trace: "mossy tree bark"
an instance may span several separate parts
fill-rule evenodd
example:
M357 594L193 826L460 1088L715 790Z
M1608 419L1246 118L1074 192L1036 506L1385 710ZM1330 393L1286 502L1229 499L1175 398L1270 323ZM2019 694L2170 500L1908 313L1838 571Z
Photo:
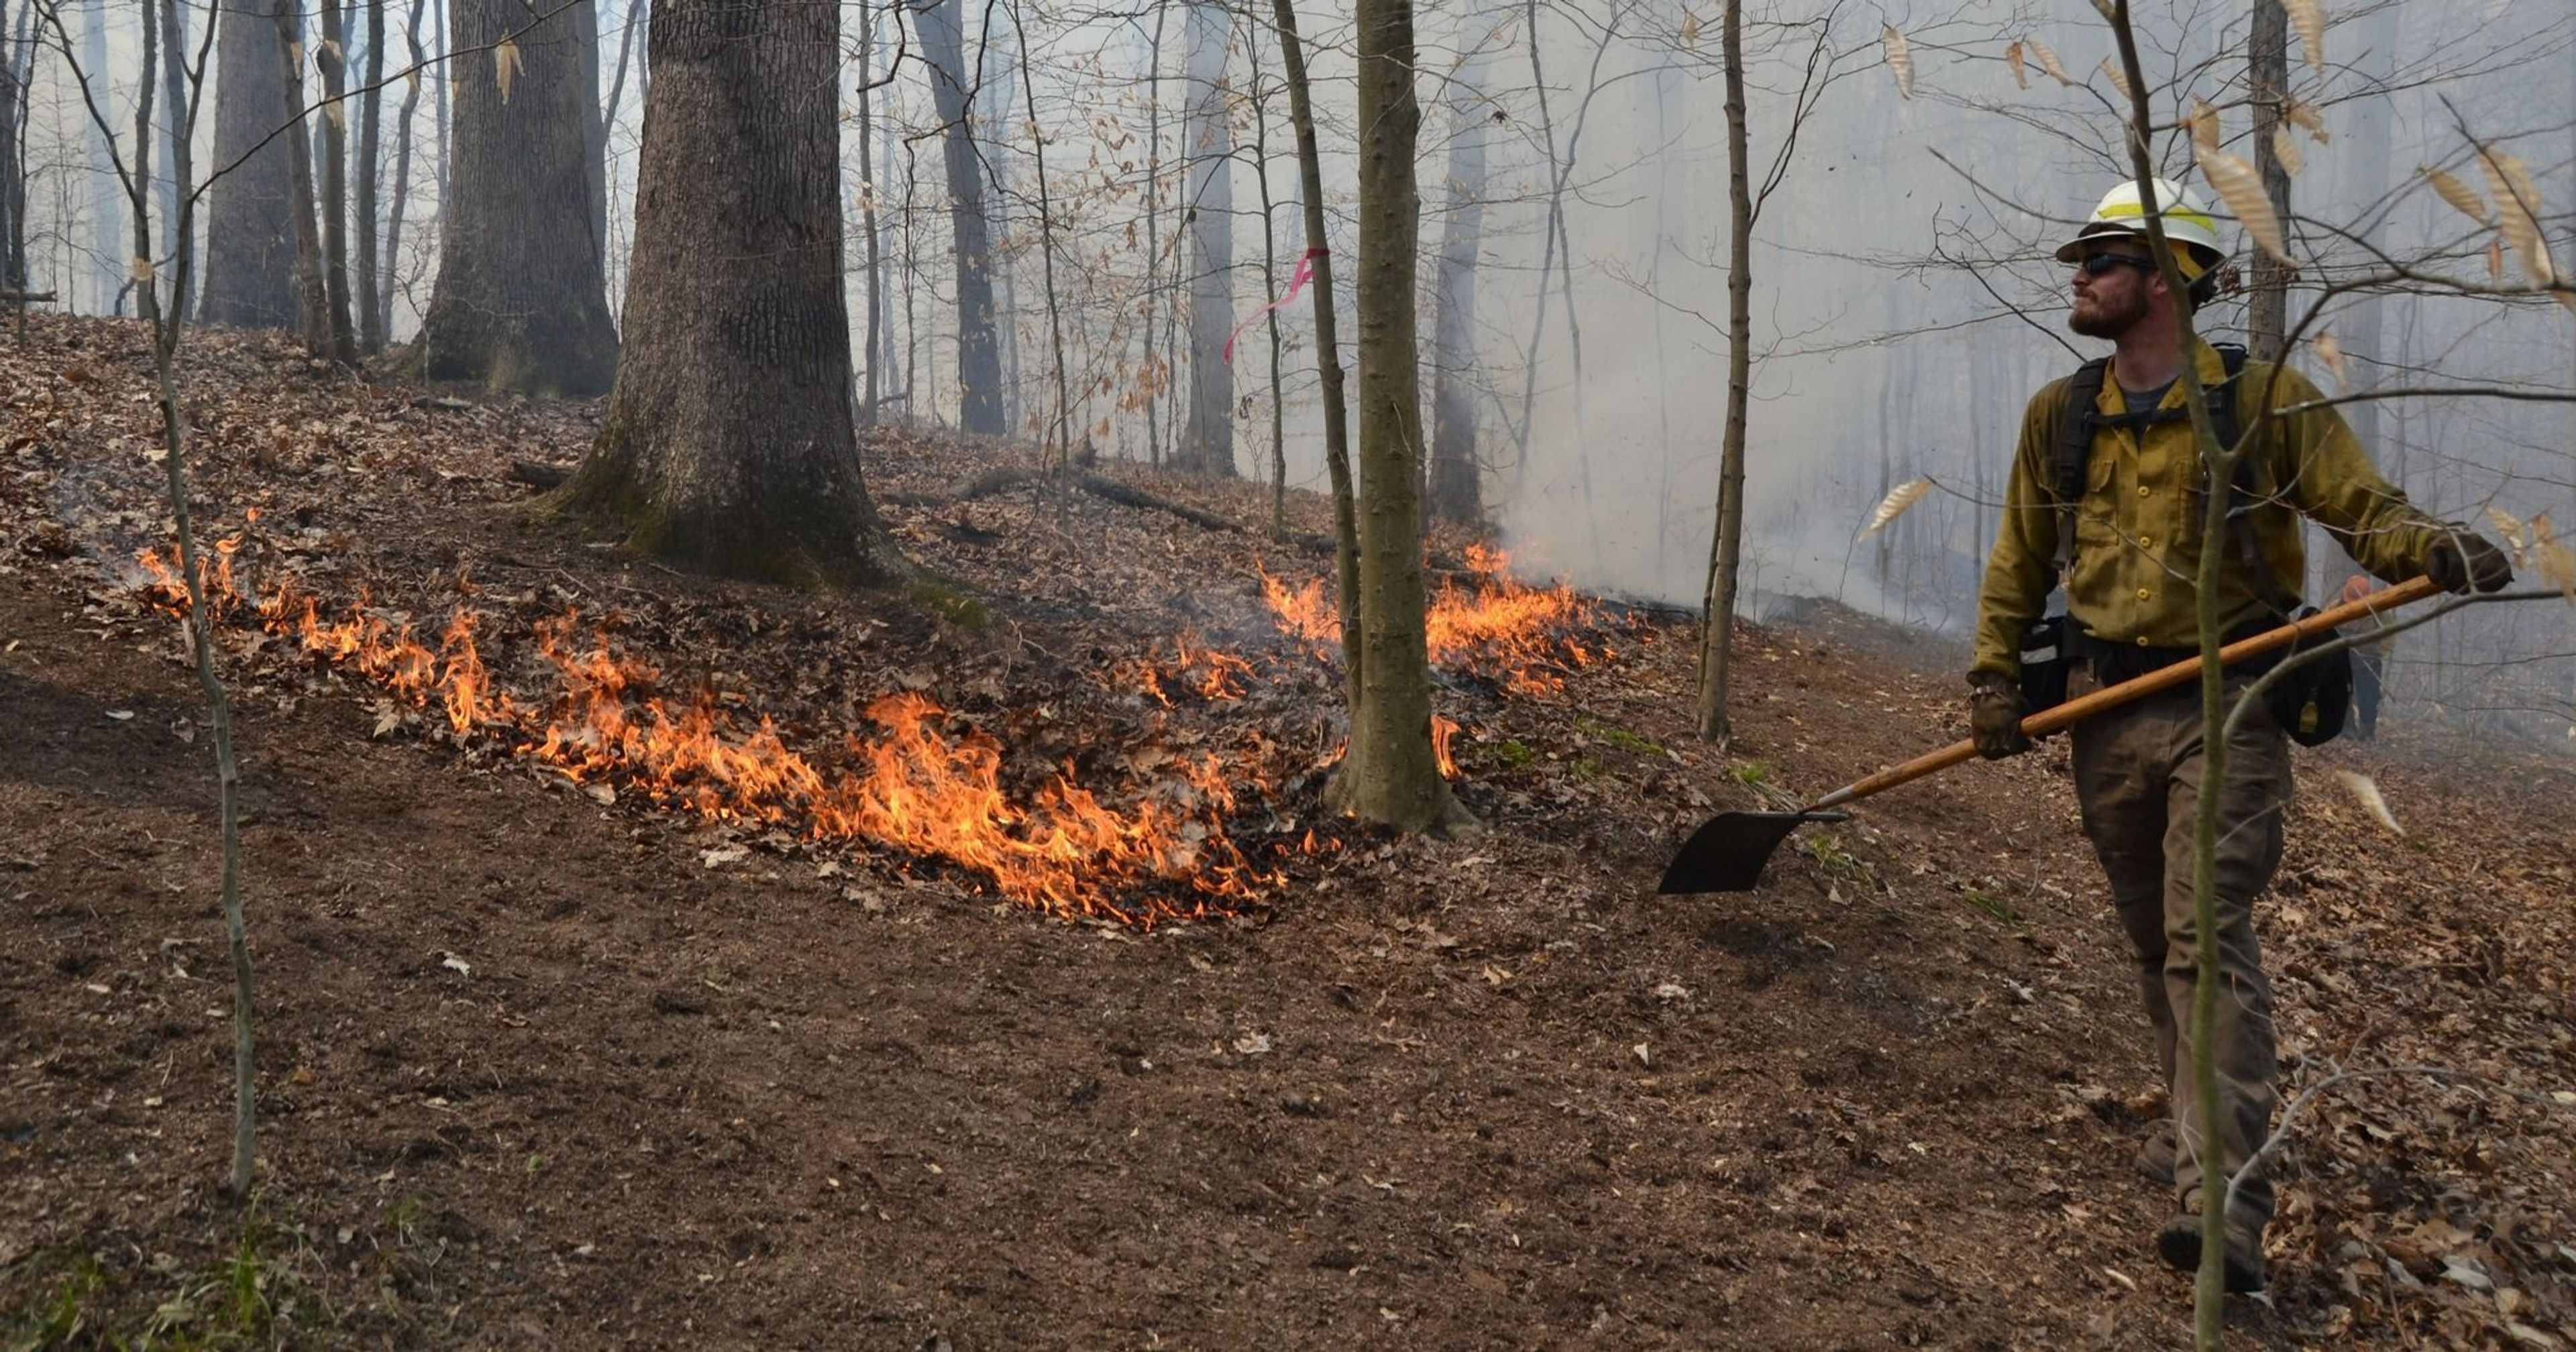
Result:
M297 133L275 134L288 121L280 27L270 4L253 1L224 7L218 15L214 166L231 166L211 187L206 237L206 276L198 314L207 323L287 329L301 318L295 285L296 238L288 151Z
M838 185L837 9L787 0L654 0L649 33L650 61L624 351L599 439L554 503L565 512L622 527L631 546L713 571L806 585L873 583L910 570L881 533L861 476L851 407L849 327L842 285L843 237ZM566 179L577 209L581 184L577 163Z
M606 305L602 250L592 231L588 129L596 114L596 85L585 86L576 15L567 0L542 0L535 11L517 0L451 0L450 47L459 63L453 91L453 150L439 272L419 337L426 373L434 378L474 381L498 391L587 396L607 391L617 373L617 336ZM516 59L501 55L505 38ZM729 168L702 167L701 176Z
M1415 51L1411 0L1359 0L1356 11L1360 148L1359 267L1356 274L1361 382L1358 439L1359 679L1355 682L1348 754L1333 789L1333 805L1368 821L1408 830L1442 829L1466 820L1438 771L1433 749L1420 531L1423 446L1415 294L1420 205L1414 165L1421 119L1413 82Z

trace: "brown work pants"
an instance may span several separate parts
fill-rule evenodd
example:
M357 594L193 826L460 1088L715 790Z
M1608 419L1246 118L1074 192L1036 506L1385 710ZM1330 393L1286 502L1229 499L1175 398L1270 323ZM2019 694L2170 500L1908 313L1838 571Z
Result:
M2195 1209L2209 1153L2200 1148L2200 1108L2191 1070L2192 1007L2199 970L2194 898L2194 838L2199 799L2206 788L2201 693L2197 682L2078 722L2071 732L2074 774L2085 829L2107 873L2117 913L2135 951L2142 995L2156 1038L2177 1129L2176 1185L2184 1209ZM2213 1046L2222 1135L2217 1153L2222 1180L2244 1166L2268 1135L2276 1099L2277 1066L2271 1000L2252 917L2252 903L2268 884L2282 856L2283 809L2293 789L2287 740L2265 710L2249 710L2228 747L2218 818L2215 898L2220 960ZM2258 1167L2239 1184L2232 1215L2260 1226L2273 1213L2273 1189ZM2228 703L2232 707L2244 684L2230 681Z

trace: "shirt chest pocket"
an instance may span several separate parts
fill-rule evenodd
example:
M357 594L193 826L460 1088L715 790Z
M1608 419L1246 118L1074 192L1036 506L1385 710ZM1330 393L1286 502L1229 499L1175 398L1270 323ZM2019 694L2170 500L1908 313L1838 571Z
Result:
M2116 432L2097 435L2086 458L2086 483L2075 513L2077 550L2088 551L2113 543L2120 535L2120 524L2129 509L2119 496L2135 478L2130 449Z

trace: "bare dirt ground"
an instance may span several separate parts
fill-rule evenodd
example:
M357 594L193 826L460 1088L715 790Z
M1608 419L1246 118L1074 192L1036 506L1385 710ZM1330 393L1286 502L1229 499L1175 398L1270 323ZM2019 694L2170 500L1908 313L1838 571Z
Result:
M2168 1199L2129 1168L2153 1071L2124 948L2076 830L2062 747L1896 792L1783 850L1755 895L1668 900L1650 891L1669 849L1708 809L1821 790L1960 734L1954 651L1829 609L1795 628L1745 630L1739 744L1718 756L1688 738L1691 633L1641 616L1601 621L1601 658L1539 695L1462 674L1440 691L1481 835L1383 840L1318 817L1315 768L1331 757L1336 678L1269 624L1256 572L1317 576L1312 552L1069 493L935 500L1013 453L889 435L866 465L903 547L956 586L833 598L688 578L524 520L511 463L577 458L590 408L432 403L438 392L313 369L276 346L218 335L190 354L200 510L215 534L264 508L242 560L429 630L471 598L503 683L540 669L525 635L566 608L603 618L663 676L825 755L886 692L920 691L1001 743L1015 793L1068 766L1086 783L1133 785L1171 755L1217 754L1242 795L1222 832L1268 879L1242 915L1155 926L1049 917L958 865L592 791L288 641L226 631L246 782L246 890L259 982L259 1192L248 1207L224 1198L231 1064L208 724L174 621L149 603L133 554L165 540L137 329L38 319L30 344L0 344L0 1337L34 1346L1289 1347L2165 1348L2187 1343L2188 1291L2148 1247ZM2247 1347L2576 1347L2576 780L2563 761L2457 745L2397 710L2383 742L2307 753L2282 886L2263 912L2295 1094L2319 1088L2291 1132L2269 1300L2232 1304L2232 1340ZM1189 629L1253 664L1241 698L1149 701L1119 674ZM1111 466L1123 478L1252 524L1268 513L1257 487L1198 488ZM2337 770L2371 774L2409 834L2390 835L2343 792ZM2397 1066L2458 1072L2327 1082L2334 1072Z

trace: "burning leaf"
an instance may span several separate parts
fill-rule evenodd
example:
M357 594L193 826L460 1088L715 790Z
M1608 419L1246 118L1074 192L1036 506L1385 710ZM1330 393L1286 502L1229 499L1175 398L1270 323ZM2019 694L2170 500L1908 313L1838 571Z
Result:
M2017 39L2006 48L2005 58L2018 86L2026 91L2028 82L2024 53L2024 43Z
M515 79L521 67L521 54L514 41L505 37L493 49L496 82L502 104L508 102Z
M2439 168L2424 166L2421 171L2445 202L2482 226L2494 225L2494 219L2487 205L2477 192L2463 181Z
M1901 485L1890 491L1877 506L1856 538L1865 538L1876 533L1899 517L1926 494L1933 485L1929 478L1919 478Z
M2407 834L2397 822L2377 785L2370 777L2353 771L2339 771L2338 776L2360 804L2382 826L2393 834L2403 837Z
M2125 74L2112 60L2109 56L2105 56L2098 68L2108 79L2116 91L2125 99L2134 98L2133 92Z
M2204 179L2260 247L2284 263L2293 263L2284 246L2279 219L2254 167L2242 158L2222 150L2203 151L2196 157Z
M1903 34L1893 26L1883 24L1882 41L1886 61L1894 76L1901 96L1909 101L1913 98L1914 64L1910 52L1910 46Z
M2036 39L2027 39L2028 54L2040 64L2041 68L2062 86L2074 86L2079 83L2068 75L2058 57L2048 46Z
M2283 0L2283 4L2292 25L2298 32L2306 59L2313 70L2321 73L2325 70L2324 43L2326 17L2318 0Z
M2296 176L2304 167L2304 157L2290 128L2286 123L2276 124L2272 132L2272 144L2275 156L2289 175Z
M2542 200L2525 166L2509 152L2481 146L2478 153L2499 218L2499 229L2520 257L2526 273L2536 286L2548 286L2556 280L2555 265L2534 214Z
M453 953L441 950L441 966L462 975L470 975L473 969L470 964Z
M1701 22L1695 13L1685 12L1680 37L1684 46L1695 48L1701 29Z
M2221 149L2222 129L2217 110L2196 96L2191 102L2185 121L2197 152L2209 152Z
M2349 386L2344 357L2339 344L2332 331L2324 331L2319 333L2313 341L2313 346L2319 359L2333 375L2340 390L2348 390Z

